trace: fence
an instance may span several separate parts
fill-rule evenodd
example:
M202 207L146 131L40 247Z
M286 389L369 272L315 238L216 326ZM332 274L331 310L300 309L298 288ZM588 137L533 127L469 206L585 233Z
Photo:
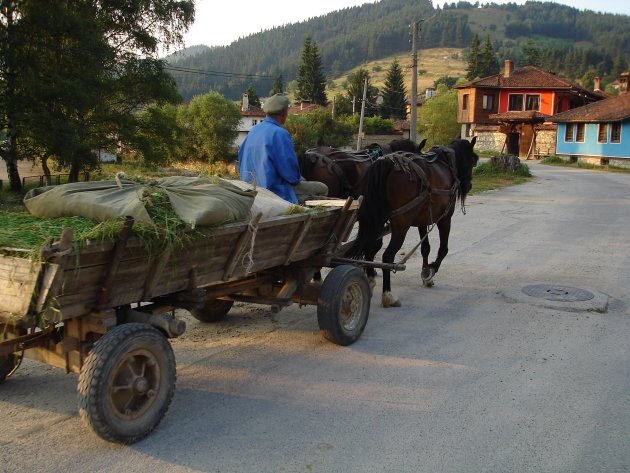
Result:
M47 176L43 175L35 176L22 177L22 188L23 192L30 188L47 186L48 185L57 185L64 184L69 182L69 174L56 174L50 176L50 181L48 181ZM90 176L89 172L80 173L79 179L86 182L90 180ZM0 190L3 190L4 186L4 181L0 179Z

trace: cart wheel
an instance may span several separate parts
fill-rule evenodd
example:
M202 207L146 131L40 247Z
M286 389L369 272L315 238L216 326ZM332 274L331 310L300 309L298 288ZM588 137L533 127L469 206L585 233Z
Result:
M148 324L136 323L128 323L116 327L99 339L86 359L80 373L78 387L78 400L80 415L99 436L108 441L131 444L145 437L158 425L169 406L174 393L176 374L174 355L170 344L162 333Z
M18 367L20 361L20 357L14 354L11 354L6 356L0 357L0 384Z
M345 346L355 342L361 335L367 322L370 308L371 293L367 279L363 271L353 265L341 265L333 269L324 280L318 302L317 316L319 326L325 338L337 344Z
M211 299L206 301L205 305L201 308L192 309L191 314L198 320L202 322L218 322L225 318L232 307L234 302L229 300Z

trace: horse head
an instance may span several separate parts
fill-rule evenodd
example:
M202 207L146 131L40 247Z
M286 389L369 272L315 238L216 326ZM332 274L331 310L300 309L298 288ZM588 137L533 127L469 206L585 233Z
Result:
M474 146L476 142L476 136L470 141L463 139L455 139L449 146L455 153L457 173L460 184L458 193L463 206L466 197L472 188L473 169L478 163L478 156L474 151Z

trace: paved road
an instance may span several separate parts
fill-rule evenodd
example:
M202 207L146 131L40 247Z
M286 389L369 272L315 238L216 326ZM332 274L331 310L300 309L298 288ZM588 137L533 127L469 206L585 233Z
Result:
M128 447L109 444L95 437L79 420L74 396L77 377L30 361L0 388L0 472L414 472L497 472L626 472L630 470L630 323L628 290L630 269L630 175L550 167L532 163L535 179L528 184L470 197L466 215L455 216L449 254L432 290L420 288L418 258L412 257L407 271L394 275L394 289L405 304L400 309L380 309L380 288L375 293L370 319L361 340L349 347L338 347L319 338L314 308L291 307L272 317L266 309L239 305L226 322L206 327L187 316L188 332L173 343L178 363L178 387L171 408L157 430L144 441ZM553 292L594 295L589 301L559 302L523 294L523 287L542 284ZM407 250L417 241L416 233L409 234Z

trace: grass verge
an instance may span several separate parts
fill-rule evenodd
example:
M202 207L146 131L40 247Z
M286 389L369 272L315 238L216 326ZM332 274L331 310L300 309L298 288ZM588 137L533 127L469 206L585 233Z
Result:
M504 170L489 160L484 163L478 165L474 168L473 175L473 186L470 195L478 194L487 191L524 183L530 180L532 175L528 166L522 163L518 168L513 171L509 170Z
M583 169L603 171L619 173L630 173L630 169L622 168L614 166L606 165L604 166L587 163L577 162L570 162L561 158L557 156L550 156L541 160L542 164Z

